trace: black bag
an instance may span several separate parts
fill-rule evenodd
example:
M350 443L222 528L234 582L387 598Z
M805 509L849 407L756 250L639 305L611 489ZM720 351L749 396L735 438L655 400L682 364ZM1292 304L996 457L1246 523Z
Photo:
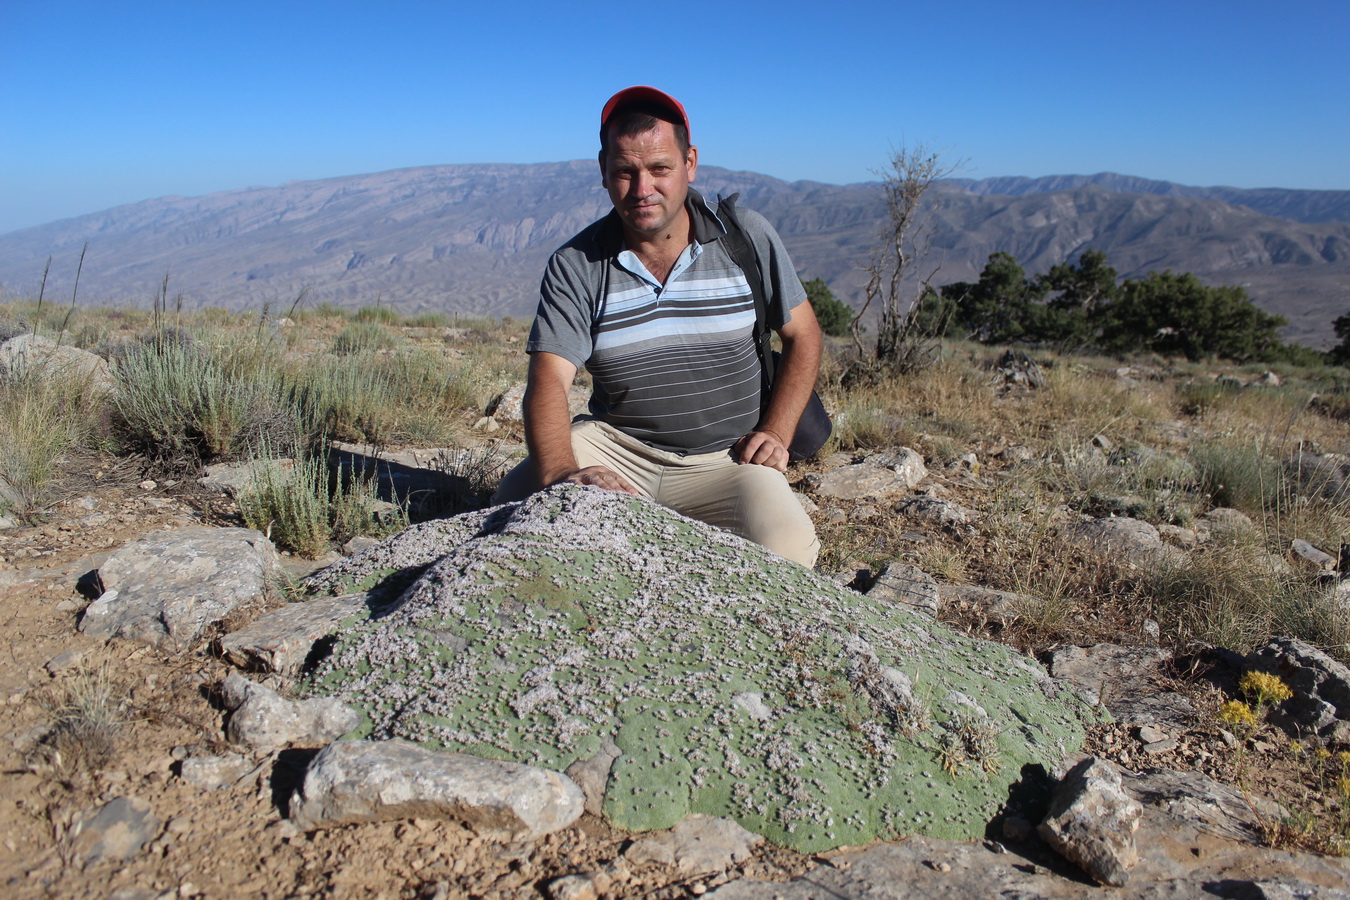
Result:
M767 409L774 377L780 354L771 349L772 332L767 323L767 301L757 253L746 237L735 212L735 202L740 194L733 194L729 197L718 197L718 216L728 225L728 232L723 238L732 258L743 271L749 284L756 308L754 339L761 362L763 385L761 393L762 410ZM803 412L789 446L790 459L798 461L812 457L821 449L832 433L831 419L817 393L813 391Z

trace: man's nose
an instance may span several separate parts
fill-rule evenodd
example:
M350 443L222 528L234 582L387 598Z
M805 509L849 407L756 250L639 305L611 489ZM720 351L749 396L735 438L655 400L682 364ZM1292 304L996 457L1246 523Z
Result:
M649 172L638 171L635 175L632 182L632 190L635 195L639 197L644 197L650 194L652 189L653 180Z

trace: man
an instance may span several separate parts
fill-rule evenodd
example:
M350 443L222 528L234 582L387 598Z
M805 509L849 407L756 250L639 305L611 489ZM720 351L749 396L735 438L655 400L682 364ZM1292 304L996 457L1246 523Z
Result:
M760 261L770 325L782 340L782 358L767 405L761 401L761 363L754 342L755 306L748 282L721 241L727 226L690 185L695 179L699 152L689 141L689 121L680 102L653 87L632 87L615 94L602 108L600 170L615 210L554 252L543 278L539 308L527 348L531 358L524 407L528 460L505 477L494 501L516 500L544 486L568 481L648 497L685 515L724 527L803 565L813 566L820 547L813 526L784 478L791 438L815 383L822 349L821 330L780 239L761 215L738 209L741 224ZM567 390L583 364L594 379L589 415L569 422Z

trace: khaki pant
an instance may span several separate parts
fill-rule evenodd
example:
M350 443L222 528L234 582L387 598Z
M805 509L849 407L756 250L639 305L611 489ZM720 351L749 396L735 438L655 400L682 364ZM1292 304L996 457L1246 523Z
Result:
M643 495L686 516L727 529L807 567L814 566L820 547L813 524L780 472L764 466L737 463L727 451L689 456L655 449L605 423L591 419L580 419L572 424L573 449L580 466L604 466L623 476ZM527 459L504 477L492 502L499 503L521 500L539 488L531 459Z

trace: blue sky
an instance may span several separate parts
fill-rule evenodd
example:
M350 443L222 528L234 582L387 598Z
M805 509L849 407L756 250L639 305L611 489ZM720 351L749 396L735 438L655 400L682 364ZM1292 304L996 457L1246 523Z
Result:
M838 184L869 179L898 144L922 142L966 163L969 177L1116 172L1200 185L1350 189L1350 3L1345 0L1187 0L1114 2L757 2L604 4L380 2L0 0L0 233L143 199L441 163L550 161L594 157L599 107L610 93L629 84L655 83L686 103L703 163Z

